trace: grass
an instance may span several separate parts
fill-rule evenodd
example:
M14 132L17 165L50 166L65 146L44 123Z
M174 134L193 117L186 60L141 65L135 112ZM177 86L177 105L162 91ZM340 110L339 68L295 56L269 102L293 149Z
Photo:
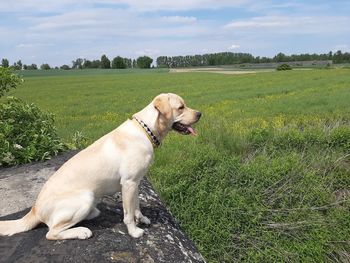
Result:
M57 69L45 70L29 70L19 71L15 72L26 78L31 77L37 77L60 76L80 76L89 75L87 76L96 75L108 75L131 74L142 74L161 73L168 72L169 69L156 68L154 69L88 69L80 70L76 69L72 70L61 70Z
M183 136L171 132L161 148L156 151L155 161L148 176L183 228L194 241L208 262L348 262L350 258L350 110L350 71L345 69L261 73L245 75L226 75L202 73L187 73L169 74L165 71L126 72L131 74L102 74L98 71L87 74L44 75L27 77L24 85L11 93L54 113L60 135L68 141L78 129L88 137L90 142L107 133L144 106L157 94L163 92L174 92L184 97L188 105L203 112L202 120L196 125L199 137Z

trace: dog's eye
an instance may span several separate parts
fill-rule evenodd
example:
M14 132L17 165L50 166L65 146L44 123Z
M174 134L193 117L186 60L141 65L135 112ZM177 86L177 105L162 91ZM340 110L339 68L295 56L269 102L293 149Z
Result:
M183 105L178 108L180 110L184 109L184 105Z

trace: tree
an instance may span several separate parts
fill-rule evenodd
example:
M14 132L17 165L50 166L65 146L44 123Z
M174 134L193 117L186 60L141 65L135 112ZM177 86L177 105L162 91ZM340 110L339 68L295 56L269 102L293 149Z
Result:
M137 66L140 68L150 68L151 65L153 61L153 59L147 56L143 56L138 58L137 59Z
M343 55L341 50L338 50L337 52L333 54L333 62L336 63L341 63L345 62L343 60Z
M128 58L123 58L124 62L125 63L127 68L132 68L132 60Z
M101 58L101 68L105 69L109 69L111 65L109 64L111 64L110 61L106 55L102 55Z
M37 70L38 68L36 64L30 64L32 65L28 65L27 69L30 70Z
M22 60L18 60L17 63L19 70L21 70L23 66L22 62L20 61Z
M101 68L101 61L99 60L93 60L91 63L91 68Z
M70 67L67 65L65 64L61 66L60 69L65 70L70 70Z
M8 91L12 88L15 88L23 81L18 75L14 74L10 68L0 67L0 97L2 96Z
M81 58L77 58L77 59L72 61L72 69L81 69L83 68L83 64L84 60Z
M333 53L334 52L330 51L327 56L329 60L332 60Z
M112 61L112 68L117 69L124 69L128 66L127 65L122 57L119 56L115 57Z
M82 65L84 69L88 68L92 68L92 62L90 60L84 59L83 64L84 65Z
M21 60L16 61L18 62L14 62L13 67L14 70L21 70L23 65L22 64Z
M2 67L7 68L9 67L9 60L5 58L3 58L1 64Z
M225 52L217 53L199 55L175 56L173 57L161 56L157 58L157 67L194 67L198 66L219 65L227 65L245 63L252 63L261 61L259 57L255 58L251 54L247 53L240 53Z
M156 63L157 61L157 66L161 68L164 68L169 67L168 61L166 56L161 56L157 58Z
M132 68L137 68L137 64L135 59L133 59L132 62Z
M281 53L279 53L272 59L276 62L284 62L288 61L288 60L285 54L284 54L280 52Z
M42 70L49 70L52 68L48 65L50 64L45 63L41 65L40 68Z

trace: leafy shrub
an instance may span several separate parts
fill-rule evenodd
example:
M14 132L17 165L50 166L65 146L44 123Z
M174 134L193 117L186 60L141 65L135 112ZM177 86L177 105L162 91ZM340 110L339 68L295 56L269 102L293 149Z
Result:
M81 149L87 146L88 144L89 139L80 131L76 131L73 136L69 143L68 141L66 144L66 146L69 148L67 149L74 150Z
M290 65L286 64L282 64L278 66L277 66L276 70L280 71L285 70L292 70L292 67Z
M0 104L0 166L5 166L18 164L47 159L61 151L67 148L58 137L54 123L53 115L43 111L33 104L28 104L14 97L8 97L6 101L2 104Z
M2 67L0 67L0 97L1 97L8 91L12 88L16 88L23 80L17 75L12 73L11 69Z

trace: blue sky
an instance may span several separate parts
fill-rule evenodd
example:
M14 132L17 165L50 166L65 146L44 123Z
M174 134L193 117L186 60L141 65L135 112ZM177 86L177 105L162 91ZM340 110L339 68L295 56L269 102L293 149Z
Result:
M161 55L183 55L230 51L235 52L249 52L256 56L272 56L279 52L288 54L297 53L324 53L337 50L350 51L350 1L346 0L322 1L307 0L301 1L283 1L263 0L259 1L243 0L150 0L146 1L134 0L83 0L79 1L67 0L0 0L0 58L8 58L11 64L20 59L27 64L35 63L37 64L48 63L52 66L66 64L71 64L72 60L79 57L91 59L96 59L105 53L110 59L118 55L133 58L143 55L148 55L154 58Z

